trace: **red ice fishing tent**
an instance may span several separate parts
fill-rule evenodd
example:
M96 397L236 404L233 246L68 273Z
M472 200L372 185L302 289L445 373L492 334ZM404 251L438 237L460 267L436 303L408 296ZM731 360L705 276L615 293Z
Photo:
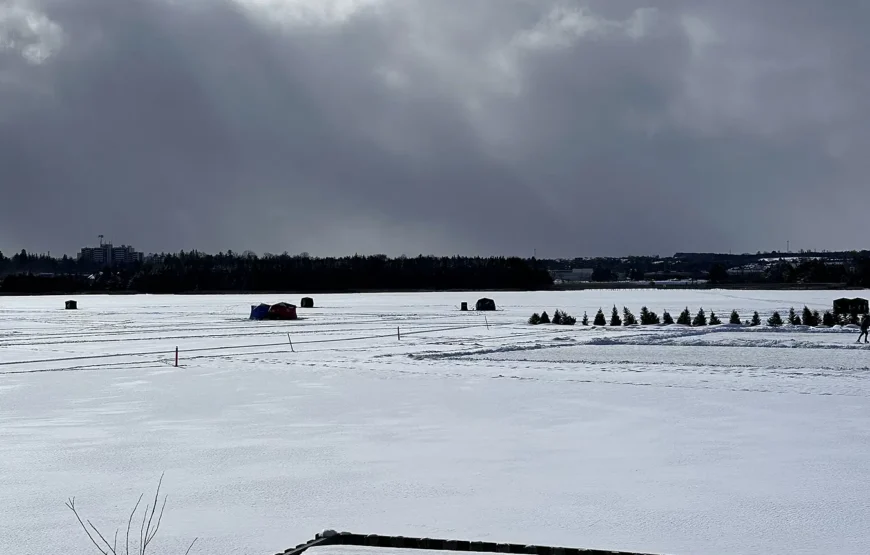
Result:
M267 316L268 319L283 320L293 320L297 319L296 305L282 302L272 305L269 309Z

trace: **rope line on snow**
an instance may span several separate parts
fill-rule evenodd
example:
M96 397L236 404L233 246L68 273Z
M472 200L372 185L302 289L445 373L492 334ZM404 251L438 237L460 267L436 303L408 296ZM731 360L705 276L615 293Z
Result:
M65 362L114 358L154 356L171 354L172 351L160 350L129 353L114 353L83 355L45 359L18 361L0 361L0 366L8 366L32 364L45 364L57 362ZM394 333L354 337L348 337L304 340L295 342L294 345L315 344L358 341L390 338L397 337ZM287 345L285 341L259 344L206 347L184 349L187 353L216 351L236 349L260 348ZM404 332L401 335L417 335L492 326L498 325L503 326L510 325L508 322L498 324L472 324L434 329L427 329Z
M139 361L121 360L114 362L86 364L78 366L34 369L30 370L22 370L0 371L0 375L7 375L30 374L90 370L98 370L117 367L138 366L152 364L172 366L172 361L166 359ZM490 336L483 338L476 338L475 342L487 342L505 339L517 339L533 337L540 337L557 334L557 330L538 330L521 334ZM279 350L268 350L240 353L216 354L203 354L184 357L186 360L199 360L227 356L231 357L236 356L256 355L285 353L286 349ZM301 351L305 353L335 351L339 349L330 348ZM357 351L366 349L366 347L344 349L344 351L352 350ZM288 344L282 343L269 346L285 346ZM159 355L173 354L160 351ZM230 350L235 347L229 346L225 348ZM53 362L59 359L52 359Z
M230 353L225 355L221 354L216 355L210 354L196 355L185 357L185 360L192 360L212 358L217 358L223 356L231 357L234 356L260 355L269 354L277 354L286 352L286 350L269 350L240 353ZM522 339L532 337L543 337L549 334L546 332L532 332L515 335L504 335L475 339L476 342L480 343L508 339ZM315 349L311 350L299 351L303 353L324 352L331 352L338 349ZM276 345L287 347L288 343L281 343ZM342 350L346 352L349 350L359 350L352 348ZM396 356L395 355L379 355L377 356ZM549 336L556 332L550 331ZM423 343L424 346L429 343ZM360 349L366 349L365 347Z
M259 325L253 333L250 326L230 326L177 328L175 333L198 333L212 331L223 332L211 335L181 335L169 337L117 337L141 334L153 334L166 332L166 327L150 328L135 328L112 331L92 331L53 333L16 333L0 338L0 346L57 345L61 344L136 341L148 341L178 339L194 339L214 337L248 337L258 335L266 335L275 331L290 331L287 326L277 325ZM316 329L317 326L344 325L340 323L332 323L314 322L306 324L307 328L295 330L294 333L303 334L331 333L348 331L348 325L369 324L392 322L391 324L378 327L390 328L396 323L409 322L405 319L387 320L357 320L343 327ZM442 324L409 325L412 329L432 328ZM31 338L46 340L38 343L21 342ZM450 318L435 317L428 320L446 320ZM222 333L228 331L246 331L242 333Z

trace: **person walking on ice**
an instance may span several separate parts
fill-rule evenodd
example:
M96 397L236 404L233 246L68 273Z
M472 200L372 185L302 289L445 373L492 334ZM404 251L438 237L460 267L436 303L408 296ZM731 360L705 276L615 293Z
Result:
M870 315L866 314L865 313L860 324L861 333L859 335L857 342L861 342L862 335L866 341L863 342L868 343L868 330L870 330Z

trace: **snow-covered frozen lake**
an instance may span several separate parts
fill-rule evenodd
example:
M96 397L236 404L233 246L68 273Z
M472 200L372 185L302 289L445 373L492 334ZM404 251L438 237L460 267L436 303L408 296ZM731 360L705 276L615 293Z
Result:
M94 550L63 502L75 495L79 511L110 532L122 526L140 493L152 493L163 470L168 503L154 553L182 553L192 538L200 536L191 554L272 554L308 539L321 529L686 554L755 553L869 553L870 549L870 352L852 329L681 327L615 328L528 326L530 313L561 308L578 317L626 304L637 316L643 304L655 311L713 310L724 322L735 308L745 321L756 309L765 320L774 310L827 309L840 292L822 291L639 291L321 295L292 322L249 322L250 304L300 300L284 296L79 296L79 311L63 311L64 297L0 297L0 554L88 553ZM496 299L499 312L459 312L458 305L486 295ZM172 367L176 345L181 367ZM868 290L847 293L868 298Z

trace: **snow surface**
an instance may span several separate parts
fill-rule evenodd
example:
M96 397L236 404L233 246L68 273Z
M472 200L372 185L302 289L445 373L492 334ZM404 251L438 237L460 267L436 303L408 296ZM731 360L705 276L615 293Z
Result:
M192 554L272 554L309 539L323 529L672 553L870 553L870 351L851 329L684 327L603 328L528 326L524 322L533 311L564 309L578 318L625 304L637 315L643 303L656 312L706 309L726 321L733 307L747 320L756 309L765 320L773 310L828 309L838 291L624 291L322 295L293 322L249 322L251 304L299 300L289 296L78 296L78 311L64 311L62 297L0 297L0 554L90 553L93 549L63 502L75 495L80 512L111 533L122 526L140 493L152 493L162 470L169 499L154 553L182 553L193 537L200 536ZM459 312L459 303L494 297L501 310L487 313ZM180 348L180 369L172 366L175 346Z

